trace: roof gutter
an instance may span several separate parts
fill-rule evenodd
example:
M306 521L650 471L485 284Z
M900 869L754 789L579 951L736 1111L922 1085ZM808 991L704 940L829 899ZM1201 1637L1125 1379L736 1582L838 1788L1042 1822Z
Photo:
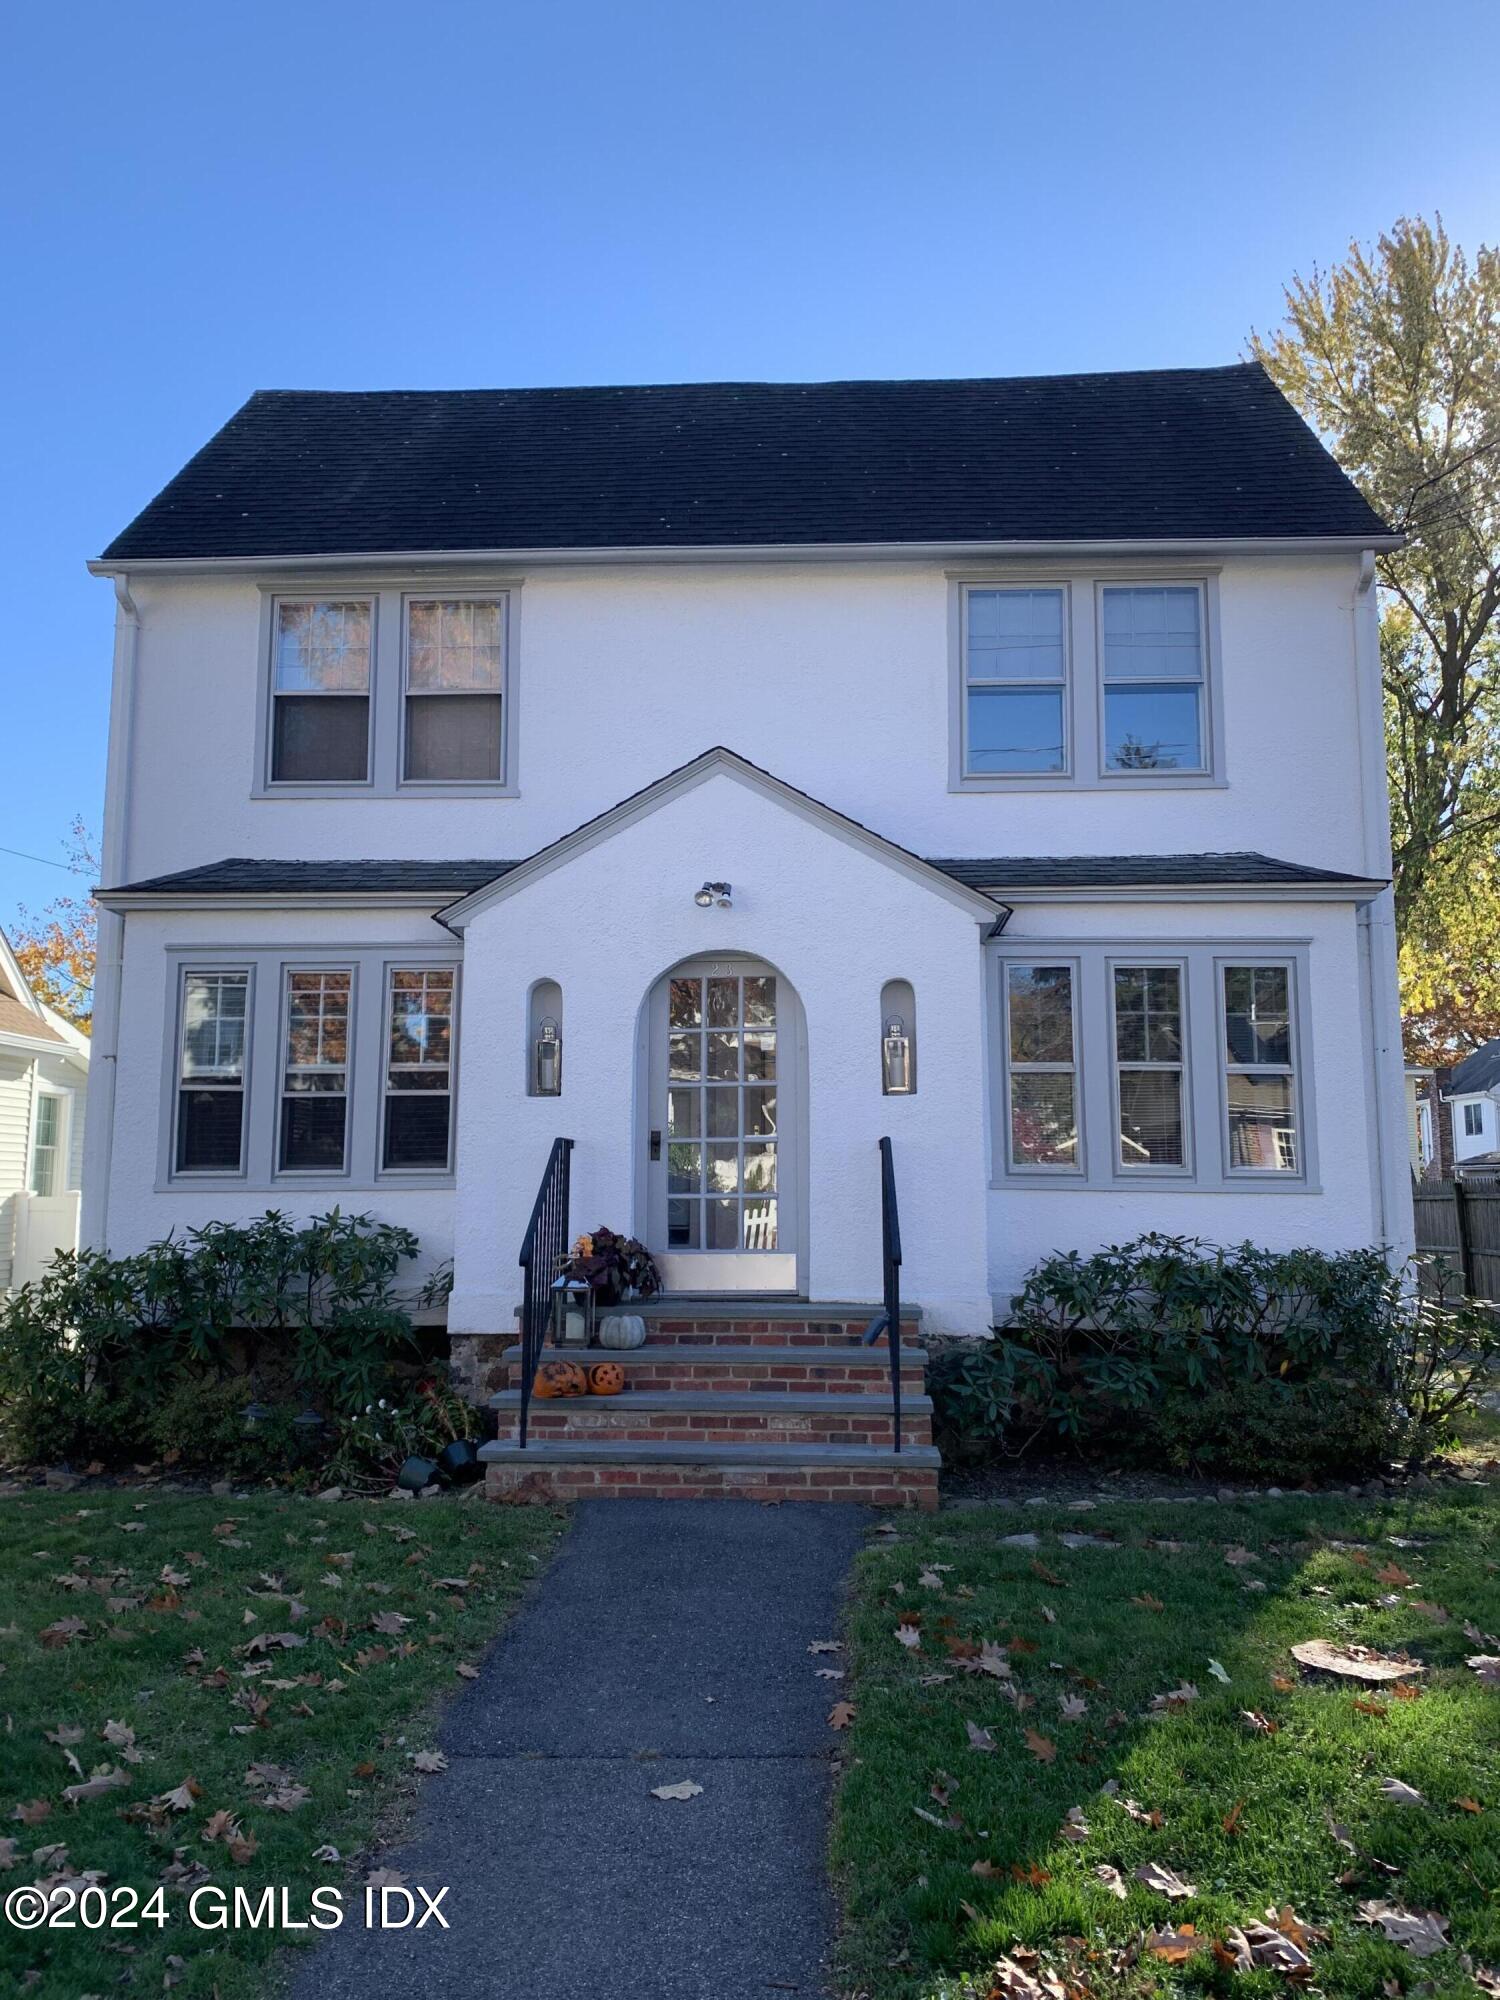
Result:
M715 544L553 548L517 547L461 550L325 551L257 556L91 559L87 569L97 576L178 576L307 571L469 566L499 564L529 568L641 564L759 564L763 563L981 561L1044 556L1271 554L1388 551L1404 546L1404 536L1210 537L927 541L844 543L725 545Z
M79 1240L84 1247L107 1249L109 1183L113 1154L124 922L122 916L101 901L97 935ZM125 572L114 571L116 614L101 868L107 878L128 879L128 795L133 745L140 618Z

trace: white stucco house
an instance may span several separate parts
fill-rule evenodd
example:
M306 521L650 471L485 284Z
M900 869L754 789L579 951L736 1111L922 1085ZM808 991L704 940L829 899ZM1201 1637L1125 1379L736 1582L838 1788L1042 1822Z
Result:
M519 1301L518 1253L553 1139L572 1138L572 1222L639 1233L678 1295L806 1304L878 1298L882 1273L876 1139L892 1139L909 1297L931 1330L980 1334L1039 1257L1163 1229L1223 1241L1409 1248L1411 1215L1391 900L1373 561L1394 538L1256 365L1077 378L254 396L92 564L118 598L86 1232L122 1251L188 1222L342 1203L411 1225L432 1261L452 1257L454 1337L507 1335Z
M36 998L4 933L0 930L0 1294L40 1277L58 1250L77 1248L89 1055L89 1038Z

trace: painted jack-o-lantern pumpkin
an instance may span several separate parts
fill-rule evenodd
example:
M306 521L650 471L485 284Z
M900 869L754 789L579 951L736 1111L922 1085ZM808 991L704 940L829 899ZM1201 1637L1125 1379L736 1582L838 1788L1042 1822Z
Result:
M580 1396L588 1393L588 1378L586 1370L576 1362L566 1360L544 1362L537 1372L533 1392L538 1397L546 1399Z
M588 1369L588 1390L591 1395L602 1396L619 1395L625 1386L625 1371L621 1364L614 1362L598 1362Z

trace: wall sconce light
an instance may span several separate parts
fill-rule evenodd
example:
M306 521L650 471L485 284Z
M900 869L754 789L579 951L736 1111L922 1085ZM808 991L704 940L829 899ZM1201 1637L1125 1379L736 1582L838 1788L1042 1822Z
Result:
M911 1057L910 1042L903 1017L897 1015L887 1019L882 1042L882 1060L883 1092L888 1095L911 1094Z
M699 907L707 908L716 905L721 908L731 908L732 885L727 882L706 881L695 895L694 900Z
M556 1019L552 1015L543 1016L534 1048L534 1089L537 1096L559 1096L561 1089L561 1043Z

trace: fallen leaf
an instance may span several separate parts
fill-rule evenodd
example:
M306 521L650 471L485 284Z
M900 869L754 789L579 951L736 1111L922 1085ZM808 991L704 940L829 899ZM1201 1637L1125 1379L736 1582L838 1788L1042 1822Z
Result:
M1164 1826L1164 1816L1160 1809L1145 1810L1136 1800L1129 1798L1120 1798L1116 1796L1115 1801L1128 1816L1139 1823L1158 1828Z
M1259 1558L1256 1554L1242 1546L1237 1545L1226 1550L1224 1561L1228 1564L1237 1567L1259 1563Z
M808 1653L819 1654L835 1653L843 1650L842 1642L831 1640L814 1640L808 1647Z
M1485 1684L1500 1686L1500 1656L1492 1655L1479 1654L1467 1657L1466 1664Z
M1392 1803L1409 1806L1422 1806L1427 1803L1421 1792L1403 1782L1393 1778L1385 1778L1380 1781L1379 1789L1383 1797Z
M81 1783L64 1788L61 1797L69 1804L78 1804L107 1795L110 1791L129 1785L130 1780L127 1773L107 1768Z
M1221 1683L1227 1684L1231 1682L1232 1677L1219 1661L1211 1658L1208 1663L1209 1672Z
M1202 1948L1204 1942L1197 1935L1192 1925L1183 1925L1180 1930L1169 1927L1149 1933L1144 1941L1144 1949L1171 1964L1182 1964L1195 1952Z
M39 1798L17 1804L12 1813L12 1818L28 1826L39 1825L49 1817L52 1809L50 1801Z
M1242 1722L1255 1734L1272 1735L1279 1733L1280 1724L1259 1711L1243 1710L1240 1713Z
M1197 1896L1196 1886L1184 1881L1170 1869L1158 1863L1148 1862L1134 1870L1135 1878L1147 1887L1172 1899L1182 1899Z
M411 1761L417 1771L426 1774L440 1773L448 1768L448 1760L440 1750L423 1750L413 1754Z
M1158 1714L1171 1712L1199 1699L1199 1692L1194 1684L1184 1682L1174 1689L1153 1697L1151 1704L1151 1711Z
M480 1674L479 1668L469 1663L458 1663L455 1667L455 1674L467 1680L474 1680L479 1678Z
M43 1647L55 1650L86 1636L88 1629L86 1621L78 1618L66 1618L57 1621L41 1630L37 1636Z
M1278 1972L1290 1978L1299 1978L1310 1969L1311 1961L1304 1949L1292 1938L1278 1929L1263 1923L1249 1922L1243 1928L1232 1926L1227 1930L1224 1949L1215 1948L1215 1955L1238 1970L1247 1971L1263 1968Z
M1081 1807L1069 1808L1060 1831L1060 1836L1067 1841L1080 1844L1086 1841L1090 1836L1090 1829Z
M1407 1679L1426 1670L1421 1664L1386 1656L1358 1646L1338 1646L1324 1640L1311 1640L1294 1645L1290 1650L1299 1663L1316 1670L1372 1684L1379 1684Z
M1222 1817L1221 1826L1225 1834L1232 1837L1238 1836L1241 1831L1241 1822L1246 1801L1241 1799Z
M1002 1956L990 1970L987 2000L1048 2000L1047 1989L1042 1986L1020 1965L1010 1957Z
M1059 1697L1059 1708L1063 1720L1078 1720L1087 1713L1087 1702L1081 1697L1069 1694Z
M854 1704L847 1701L840 1701L834 1704L828 1715L828 1725L835 1730L846 1730L851 1724L856 1712Z
M1055 1761L1056 1755L1055 1743L1028 1727L1024 1734L1025 1746L1037 1760L1049 1764Z
M1121 1901L1127 1900L1128 1894L1127 1886L1118 1869L1110 1864L1098 1864L1093 1868L1093 1873L1112 1895Z
M997 1746L989 1730L966 1720L965 1725L970 1750L987 1753L995 1752Z
M1012 1864L1010 1872L1013 1879L1023 1885L1035 1888L1041 1888L1052 1879L1051 1874L1036 1863L1030 1864Z
M1415 1579L1392 1560L1374 1572L1376 1579L1381 1582L1398 1586L1410 1585Z
M1163 1601L1148 1592L1143 1592L1131 1598L1130 1602L1153 1613L1161 1613L1165 1611L1165 1605Z
M701 1794L704 1788L689 1778L678 1783L652 1788L651 1795L659 1799L669 1801L687 1801Z
M1388 1712L1386 1705L1371 1697L1355 1697L1352 1703L1354 1710L1378 1719L1384 1719Z
M1381 1927L1386 1937L1415 1957L1424 1958L1433 1955L1447 1947L1448 1920L1431 1911L1409 1911L1400 1906L1378 1901L1368 1901L1361 1904L1356 1921Z
M387 1636L398 1636L411 1621L409 1617L394 1611L383 1611L376 1614L371 1620L371 1629ZM303 1643L300 1639L292 1643Z
M921 1642L920 1629L908 1623L902 1623L897 1626L895 1633L898 1643L908 1650L920 1650Z
M1279 1674L1272 1674L1271 1683L1274 1689L1279 1692L1286 1692L1293 1691L1298 1684L1293 1678Z
M1483 1807L1472 1797L1466 1795L1455 1799L1452 1803L1457 1808L1473 1815L1482 1815Z
M387 1868L372 1870L365 1878L366 1886L373 1888L405 1888L407 1878L399 1871Z

